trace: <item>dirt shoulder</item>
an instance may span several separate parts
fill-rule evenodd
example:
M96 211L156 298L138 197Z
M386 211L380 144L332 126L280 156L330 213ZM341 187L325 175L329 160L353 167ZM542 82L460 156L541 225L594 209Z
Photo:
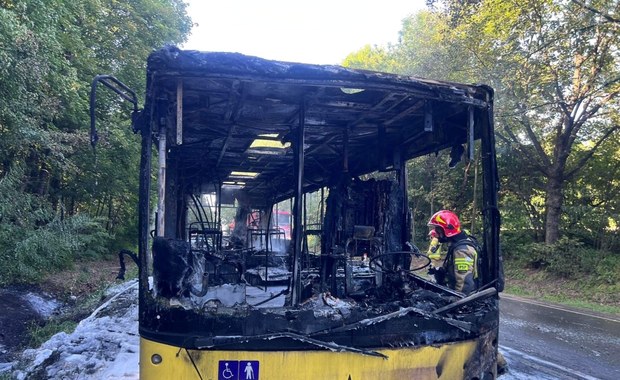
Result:
M58 299L70 302L90 297L95 293L108 286L117 282L116 277L118 275L119 267L118 258L113 257L96 261L80 262L76 263L72 269L50 274L45 278L40 287ZM132 262L128 267L133 264Z
M59 330L74 326L81 320L86 317L104 300L106 288L119 282L116 278L119 268L118 258L109 258L96 261L80 262L75 263L73 268L48 275L40 284L24 286L10 286L0 290L0 304L5 305L0 317L1 330L0 335L0 363L11 361L17 353L41 340L45 340ZM132 262L128 267L128 271L137 272Z

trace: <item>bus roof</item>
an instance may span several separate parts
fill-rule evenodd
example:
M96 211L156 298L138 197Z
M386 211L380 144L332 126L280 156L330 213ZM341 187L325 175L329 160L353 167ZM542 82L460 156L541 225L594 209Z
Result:
M493 91L487 86L466 85L341 67L272 61L236 53L185 51L170 46L151 54L148 61L145 112L152 125L158 125L163 120L176 118L176 131L167 130L170 159L178 163L185 180L204 189L219 182L242 189L257 205L262 200L279 201L294 196L294 153L291 143L296 142L296 130L302 121L304 128L304 189L308 191L332 184L346 170L352 177L396 167L400 160L406 160L467 142L468 120L475 115L475 137L480 135L480 125L489 123Z

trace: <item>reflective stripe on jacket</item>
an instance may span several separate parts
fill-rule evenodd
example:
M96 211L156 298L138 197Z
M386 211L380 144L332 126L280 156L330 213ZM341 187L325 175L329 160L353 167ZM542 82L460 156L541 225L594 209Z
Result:
M477 289L478 267L477 269L478 253L468 239L464 239L453 243L449 246L448 254L444 263L444 267L446 271L446 275L448 286L457 291L469 294Z

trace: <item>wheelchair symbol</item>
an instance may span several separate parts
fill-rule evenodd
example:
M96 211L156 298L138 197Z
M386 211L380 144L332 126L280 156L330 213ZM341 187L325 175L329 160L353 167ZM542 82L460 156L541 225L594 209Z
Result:
M233 378L234 374L233 373L229 368L229 364L227 363L223 363L225 364L225 368L222 372L222 377L225 379L229 379Z

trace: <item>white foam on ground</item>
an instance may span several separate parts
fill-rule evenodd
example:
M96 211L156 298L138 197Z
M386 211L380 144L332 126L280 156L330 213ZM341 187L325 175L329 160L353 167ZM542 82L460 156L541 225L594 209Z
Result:
M22 362L26 369L15 371L13 375L20 380L30 379L35 374L43 375L49 379L73 379L84 380L107 379L139 379L139 347L138 324L137 281L133 280L125 283L115 289L117 293L85 319L80 322L73 333L69 334L62 332L55 335L39 348L26 350L23 355Z
M32 308L40 315L45 318L50 317L56 310L60 308L61 303L55 300L51 299L47 299L40 296L31 292L29 292L21 296L25 301L29 303Z

